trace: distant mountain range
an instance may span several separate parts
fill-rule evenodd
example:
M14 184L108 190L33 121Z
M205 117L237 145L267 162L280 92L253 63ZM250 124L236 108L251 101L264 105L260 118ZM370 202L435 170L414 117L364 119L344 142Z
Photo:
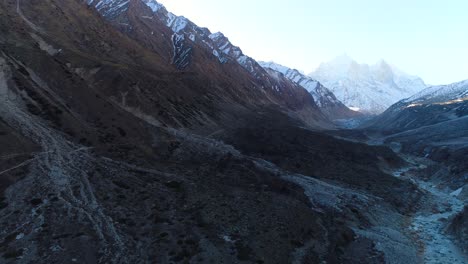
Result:
M309 76L319 81L333 92L339 100L352 109L363 112L373 114L378 114L384 111L390 106L401 99L409 97L427 87L421 78L407 74L383 60L380 61L374 65L360 64L350 57L346 55L342 55L328 62L323 63L312 73Z

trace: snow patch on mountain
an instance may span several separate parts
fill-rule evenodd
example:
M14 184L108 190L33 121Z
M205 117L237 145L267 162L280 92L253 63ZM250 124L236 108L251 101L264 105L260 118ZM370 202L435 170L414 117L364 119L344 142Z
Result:
M101 13L106 17L111 17L118 16L119 14L128 10L130 0L86 0L88 5L93 6Z
M220 32L212 33L206 28L201 28L183 16L177 16L170 12L161 4L154 0L141 0L155 13L157 13L157 17L167 26L172 29L173 32L179 34L183 34L194 43L197 39L211 49L214 57L222 64L232 61L239 63L243 68L249 72L255 77L259 77L266 74L263 68L253 59L243 54L242 50L238 47L232 44L227 37L226 37Z
M174 33L172 37L173 47L173 56L172 63L180 70L182 70L186 68L190 63L191 59L192 47L185 44L185 35L181 34Z
M213 55L218 58L219 62L222 64L226 63L228 60L228 59L224 57L215 49L213 49Z
M153 12L157 12L159 10L163 7L163 5L153 0L141 0L149 7L150 7Z
M171 20L169 24L168 25L175 33L179 33L179 32L187 27L189 21L184 17L176 17L175 19Z
M167 26L171 28L174 33L179 33L190 25L193 27L191 28L196 27L191 21L186 18L182 16L177 16L170 12L168 12L166 8L161 4L154 0L140 0L145 4L155 13L159 13L160 15L159 17L162 22Z
M209 37L216 45L218 49L226 55L227 55L235 59L237 59L243 55L242 51L239 47L235 46L230 42L228 38L224 36L221 32L216 32L218 33L211 34Z

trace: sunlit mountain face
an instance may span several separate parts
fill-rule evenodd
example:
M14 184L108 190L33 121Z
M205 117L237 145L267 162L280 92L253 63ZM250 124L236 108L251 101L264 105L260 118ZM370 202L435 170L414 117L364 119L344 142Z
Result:
M426 88L424 81L418 77L409 75L392 66L383 60L380 61L374 65L360 64L347 55L342 55L329 62L321 64L316 71L310 74L310 76L320 81L334 93L340 101L352 109L361 111L370 114L378 114L384 111L390 106L400 100L408 97Z

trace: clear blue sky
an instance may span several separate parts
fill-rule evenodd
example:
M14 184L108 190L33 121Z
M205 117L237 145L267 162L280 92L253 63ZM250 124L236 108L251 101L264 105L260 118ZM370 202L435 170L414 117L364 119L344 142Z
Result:
M247 55L259 60L272 60L308 73L314 70L321 62L329 60L341 54L346 53L361 63L373 63L382 58L411 74L418 75L430 84L445 84L468 79L468 1L464 0L291 0L243 0L231 1L209 0L157 0L166 6L172 13L185 16L200 26L207 27L213 32L221 31Z

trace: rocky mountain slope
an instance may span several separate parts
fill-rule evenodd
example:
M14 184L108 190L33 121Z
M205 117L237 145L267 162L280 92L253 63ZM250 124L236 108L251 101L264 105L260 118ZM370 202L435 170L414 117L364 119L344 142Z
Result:
M272 62L259 62L262 67L266 69L270 69L282 74L284 76L293 82L305 88L313 97L316 103L325 115L330 119L343 119L357 116L359 114L356 112L351 110L338 100L333 93L319 82L301 73L297 70L289 68L279 64Z
M404 98L411 96L425 88L425 84L420 78L406 74L382 60L374 65L360 64L346 55L342 55L329 62L321 64L310 76L319 81L333 92L339 100L352 109L371 114L380 114L393 104Z
M210 87L205 87L208 93L229 95L242 104L261 105L278 105L312 126L319 127L330 127L331 123L320 111L309 94L302 88L290 82L282 81L283 86L278 86L275 80L270 77L262 67L252 59L242 54L241 50L233 45L220 33L212 34L208 29L199 27L186 18L177 16L167 11L165 7L154 1L128 1L123 5L113 1L116 6L123 6L118 9L112 6L99 8L109 1L88 1L92 6L96 6L98 10L109 22L123 33L141 45L157 54L162 59L170 63L179 71L188 73L193 78L204 76L210 76L210 80L199 81L200 84L208 83ZM218 89L228 89L220 93L214 92ZM234 105L237 103L229 102Z

